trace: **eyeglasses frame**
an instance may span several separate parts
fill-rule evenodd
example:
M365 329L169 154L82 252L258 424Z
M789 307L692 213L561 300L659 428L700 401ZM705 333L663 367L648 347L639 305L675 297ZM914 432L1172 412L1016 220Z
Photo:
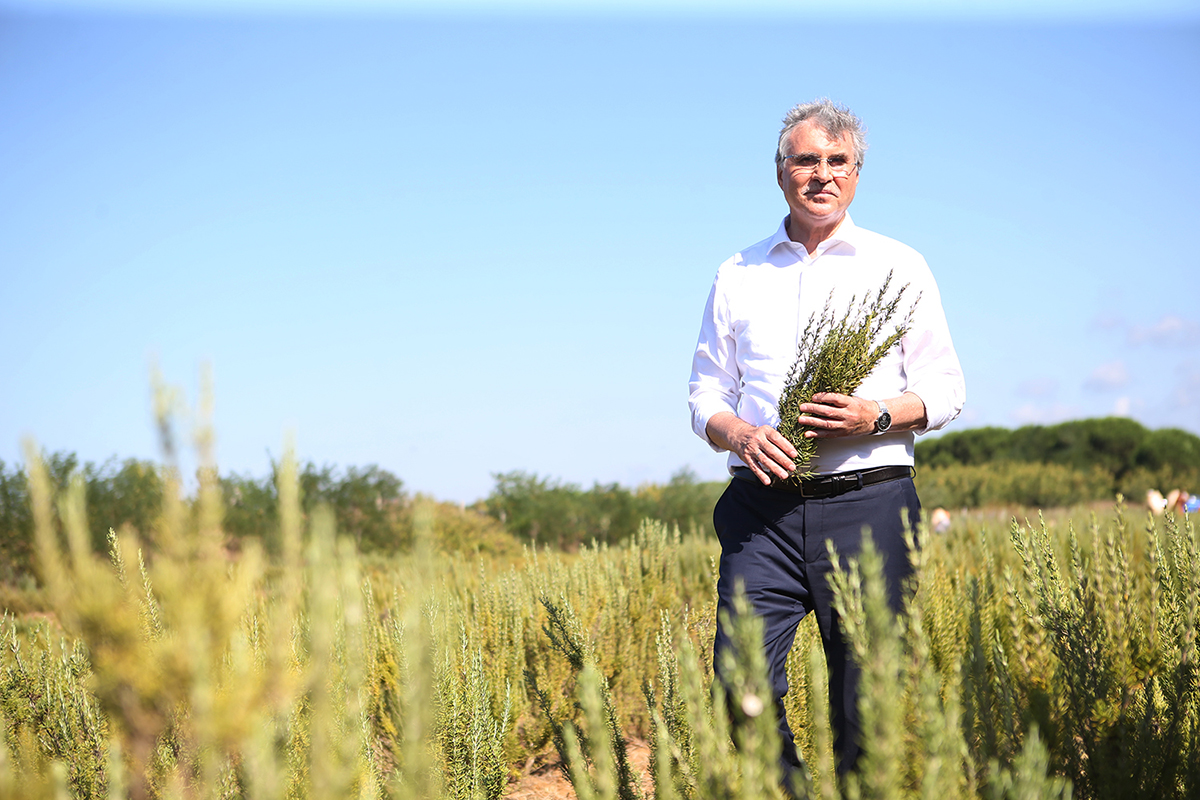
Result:
M821 157L811 153L804 153L784 156L780 159L794 172L815 174L820 168L823 162L828 169L830 175L837 177L849 177L855 169L861 169L862 161L847 162L844 173L840 172L830 163L829 158L844 155L836 153L829 157ZM793 160L804 157L815 157L819 160L812 168L806 168L794 163Z

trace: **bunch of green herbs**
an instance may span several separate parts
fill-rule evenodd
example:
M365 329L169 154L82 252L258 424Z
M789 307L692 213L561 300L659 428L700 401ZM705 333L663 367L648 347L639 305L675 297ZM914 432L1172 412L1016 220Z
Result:
M895 316L908 285L903 286L889 301L888 294L893 275L890 271L874 299L852 297L840 320L832 307L832 292L819 316L813 313L799 339L796 358L788 373L778 407L780 421L776 429L797 449L796 468L781 484L798 485L800 481L813 475L811 465L817 453L817 439L803 436L811 427L799 424L800 405L811 402L815 394L829 392L849 395L856 391L866 377L909 330L915 303L890 334L879 339Z

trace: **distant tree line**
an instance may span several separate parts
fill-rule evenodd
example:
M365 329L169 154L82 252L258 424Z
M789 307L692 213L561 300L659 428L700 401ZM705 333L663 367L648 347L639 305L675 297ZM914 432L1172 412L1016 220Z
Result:
M93 548L99 551L106 549L106 538L109 527L117 529L127 525L139 530L149 530L161 512L164 482L160 468L151 462L128 459L122 462L112 459L99 466L89 461L81 466L75 454L60 452L43 456L51 482L61 490L68 486L73 476L83 480ZM33 561L33 522L25 471L18 465L8 466L0 459L0 581L10 581L28 571Z
M1129 418L1110 417L1071 421L1049 426L1032 425L1014 429L987 427L951 432L936 438L919 440L916 446L917 482L925 506L975 507L993 504L1012 504L1045 507L1112 499L1119 492L1132 501L1141 501L1148 489L1200 491L1200 436L1175 428L1151 430Z
M690 469L684 468L673 475L665 485L645 485L632 490L617 484L595 484L588 490L521 471L497 474L495 488L482 504L483 508L518 538L542 545L571 549L590 542L617 543L632 535L645 518L661 520L685 533L712 533L712 511L728 481L700 482Z
M976 507L997 504L1048 507L1110 499L1119 492L1136 501L1144 497L1146 489L1200 491L1200 437L1179 429L1150 430L1128 418L1104 418L1011 429L988 427L953 432L916 443L917 481L925 507ZM727 481L701 482L692 471L683 468L666 483L629 488L596 482L590 489L521 471L496 474L492 493L469 508L422 498L433 511L431 525L439 547L459 551L519 552L522 542L571 550L587 542L618 543L632 535L645 518L659 519L685 532L712 533L711 513ZM388 553L412 546L416 504L397 476L377 466L338 468L307 463L298 468L302 508L306 514L322 504L332 508L340 534L351 537L362 551ZM107 531L129 528L153 549L167 475L157 463L130 459L81 464L73 453L54 453L44 457L52 482L61 489L75 476L84 483L92 544L98 553L107 550ZM269 475L258 477L230 474L218 478L225 506L224 527L232 546L248 537L258 537L271 553L279 531L276 465ZM30 572L33 562L33 526L24 469L0 461L0 582L10 582Z
M375 465L360 468L351 466L342 471L331 465L318 466L308 461L297 470L302 510L308 515L319 505L329 506L334 513L339 533L351 537L362 551L401 549L410 543L411 530L400 524L408 499L401 480L390 472ZM269 537L278 529L278 464L273 463L270 475L260 478L232 474L219 478L225 507L224 528L227 534L238 539L249 536L267 536L268 546L274 546Z
M709 531L712 508L725 483L701 483L688 469L677 473L664 486L646 485L633 491L612 483L587 490L519 472L494 475L497 485L487 498L468 507L407 495L399 477L377 466L339 468L307 462L299 466L298 475L302 509L306 515L322 504L333 510L339 534L352 538L361 551L385 553L407 550L413 543L418 505L427 510L435 543L444 550L517 555L523 543L572 549L590 541L617 543L633 535L644 518L662 519L687 531ZM75 479L84 484L91 544L97 553L108 552L108 531L132 530L152 552L161 523L163 493L169 482L163 467L152 462L132 459L80 463L76 455L62 452L43 456L52 483L60 493ZM252 536L260 540L269 554L278 550L278 465L273 465L270 474L260 477L232 474L218 476L224 507L223 527L231 547ZM34 562L33 524L25 468L0 461L0 583L12 583L31 575Z
M59 494L75 479L84 483L90 540L95 552L108 552L108 530L132 529L147 546L153 547L163 508L163 492L168 483L163 467L150 461L111 459L99 465L89 462L80 464L76 454L59 452L42 456L52 483ZM400 478L374 465L363 468L351 467L342 472L331 466L318 467L311 462L301 465L298 475L302 507L306 514L322 503L333 509L339 532L352 537L363 551L396 549L405 545L411 537L411 525L405 526L406 498ZM223 526L232 544L248 536L261 537L269 552L277 546L278 522L277 464L269 476L258 478L232 474L218 478L225 507ZM10 467L0 460L0 581L10 581L29 570L33 562L33 523L25 470L16 464Z

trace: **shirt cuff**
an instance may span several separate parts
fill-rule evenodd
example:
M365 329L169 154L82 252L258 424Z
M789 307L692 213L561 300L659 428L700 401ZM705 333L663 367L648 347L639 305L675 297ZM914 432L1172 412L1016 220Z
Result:
M723 448L714 443L707 434L707 425L710 420L719 413L727 411L736 415L736 410L722 403L694 404L692 416L693 429L696 434L709 445L714 452L725 452Z
M926 425L922 428L913 430L918 435L923 435L943 428L958 416L961 411L964 400L964 393L961 387L947 387L939 391L928 385L907 390L917 395L922 401L925 407L926 415Z

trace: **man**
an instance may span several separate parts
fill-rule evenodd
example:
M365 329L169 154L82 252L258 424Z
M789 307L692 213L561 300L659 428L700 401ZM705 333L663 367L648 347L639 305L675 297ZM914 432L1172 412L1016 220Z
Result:
M901 585L910 570L903 538L904 516L915 525L920 507L912 479L914 435L941 428L958 415L965 397L963 374L949 334L937 287L924 259L908 246L856 226L847 212L857 189L866 146L862 122L845 108L824 100L795 107L786 115L776 151L777 180L790 210L774 235L731 257L719 268L705 309L691 376L689 401L694 431L717 451L726 451L733 479L714 510L714 522L722 546L717 610L732 612L732 597L739 581L763 621L765 644L784 745L784 768L790 772L800 765L781 701L788 688L785 665L799 621L809 612L816 613L829 671L830 701L839 774L852 769L860 753L857 689L859 672L833 611L827 539L843 558L858 554L865 525L883 556L892 607L901 608ZM777 431L779 398L805 324L829 302L835 312L875 295L891 273L889 296L906 286L899 317L915 302L909 330L860 385L854 396L820 392L800 408L799 421L817 441L817 457L809 468L818 475L797 488L777 484L796 467L797 450ZM714 648L717 667L730 640L719 627Z

